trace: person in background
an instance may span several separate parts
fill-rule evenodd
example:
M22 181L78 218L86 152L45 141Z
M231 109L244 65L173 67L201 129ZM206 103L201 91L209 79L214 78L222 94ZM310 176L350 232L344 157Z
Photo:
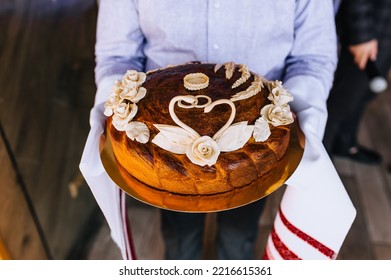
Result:
M367 164L381 164L382 156L377 152L361 145L358 140L358 133L361 119L369 102L377 96L376 91L381 91L385 89L385 84L380 84L380 88L370 88L370 81L377 72L383 77L387 77L391 63L391 0L342 0L336 17L337 31L340 45L339 54L339 60L332 89L328 101L328 119L323 143L331 156L335 155L347 158L351 160Z
M103 113L103 105L110 93L115 80L120 79L127 70L146 71L157 68L194 61L217 63L224 63L230 61L247 65L252 71L264 76L269 80L282 80L284 85L295 97L291 105L302 128L322 141L326 120L326 100L331 87L337 58L335 27L332 0L317 1L305 0L288 1L284 0L248 0L242 1L230 0L226 1L212 0L187 1L167 0L119 0L115 1L101 0L99 10L96 49L96 76L97 92L94 105ZM217 218L217 259L251 259L255 257L254 244L258 235L258 224L265 200L261 200L239 208L218 213ZM165 243L167 259L201 259L203 230L205 214L180 213L161 209L162 221L162 231Z

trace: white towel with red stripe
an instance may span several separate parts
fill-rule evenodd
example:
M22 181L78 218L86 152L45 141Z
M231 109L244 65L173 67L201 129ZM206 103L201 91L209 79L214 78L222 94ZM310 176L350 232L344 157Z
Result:
M305 135L305 147L303 157L298 167L286 184L288 185L282 199L279 211L275 219L273 230L269 236L264 256L265 259L335 259L356 216L356 211L319 137L323 134L321 129L324 125L317 125L314 121L325 120L327 115L324 108L325 102L320 99L315 99L310 96L302 96L306 93L314 94L307 88L314 85L307 80L298 78L288 81L284 86L292 92L299 91L301 100L296 100L295 108L299 121L300 126Z
M326 260L329 259L335 259L337 255L337 251L330 248L325 245L301 230L291 223L286 217L280 207L274 225L266 246L264 257L264 259L282 259L289 260L312 259Z
M100 138L104 130L104 126L106 117L103 113L104 109L104 98L101 96L107 96L103 92L109 92L108 89L112 87L113 81L120 76L112 76L105 80L102 84L101 94L98 90L95 102L97 105L91 110L90 117L90 124L91 128L85 145L79 167L106 219L111 231L111 236L113 240L118 246L121 252L123 259L135 259L135 252L133 249L133 243L130 229L127 217L126 204L126 195L111 179L106 172L100 158L99 146Z

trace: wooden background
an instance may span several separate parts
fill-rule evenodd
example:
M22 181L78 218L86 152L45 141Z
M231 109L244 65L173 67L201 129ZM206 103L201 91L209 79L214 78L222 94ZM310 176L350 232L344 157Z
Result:
M76 199L72 198L69 188L69 183L79 178L78 164L89 128L88 117L95 93L93 68L96 12L95 0L60 0L56 1L44 0L0 0L0 122L4 132L0 140L0 234L12 258L17 259L53 258L58 259L72 258L80 245L80 237L91 229L87 228L89 222L94 221L100 213L88 188L82 180ZM9 151L5 147L5 143L9 143Z
M97 9L95 0L0 0L0 126L1 130L0 139L0 259L6 253L14 259L119 259L120 255L109 234L109 230L95 201L79 173L78 166L89 128L88 117L95 93L94 76L94 50L96 15ZM362 143L381 152L386 160L379 166L369 166L335 158L335 165L358 212L354 224L341 249L338 259L391 259L391 174L386 170L391 161L391 90L387 89L368 107L362 124L360 138ZM164 247L159 229L160 223L159 210L139 203L129 198L129 212L137 254L140 259L163 259ZM258 258L262 254L266 238L270 230L284 190L282 188L270 196L264 213L259 223L260 231L257 248ZM208 215L208 229L205 240L205 259L214 258L213 244L214 215ZM70 190L69 186L73 181L78 186Z

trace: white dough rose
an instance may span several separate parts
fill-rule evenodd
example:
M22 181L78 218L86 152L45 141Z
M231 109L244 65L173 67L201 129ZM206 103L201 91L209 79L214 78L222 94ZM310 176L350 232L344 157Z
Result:
M264 106L261 110L261 116L263 116L268 122L274 126L287 125L293 122L294 121L292 113L289 106L277 106L273 104L271 104Z
M121 96L123 89L122 90L122 85L120 81L116 80L114 85L112 89L112 92L106 102L104 106L105 108L104 115L108 116L108 117L112 115L114 111L115 108L119 106L119 105L123 100L123 98Z
M114 109L114 114L113 119L112 117L114 127L119 131L125 131L127 125L133 118L136 115L138 108L136 104L126 103L120 103L117 108Z
M270 95L269 93L268 99L273 102L274 105L279 106L286 106L289 102L293 101L293 97L284 87L283 89L282 82L280 81L269 82L270 91Z
M138 72L135 70L128 70L124 76L122 82L123 86L138 87L143 84L146 79L146 74L142 72Z
M141 99L145 97L147 90L143 87L132 87L128 85L129 86L126 86L120 95L121 98L128 100L134 103L138 103Z
M220 154L220 150L217 144L211 137L207 136L202 136L194 141L194 142L187 147L186 154L189 159L195 164L202 166L206 165L211 166L215 164Z

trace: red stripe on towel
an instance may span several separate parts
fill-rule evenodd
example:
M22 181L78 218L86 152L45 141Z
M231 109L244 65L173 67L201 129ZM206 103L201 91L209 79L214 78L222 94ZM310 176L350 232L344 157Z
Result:
M273 229L271 233L272 240L274 245L276 249L280 255L284 260L300 260L300 258L294 253L282 242L277 233L275 230L274 226Z
M336 254L333 250L324 245L320 242L305 233L296 227L291 223L289 222L283 213L281 207L279 210L279 214L283 223L291 232L310 245L314 248L321 252L323 254L331 259L335 258Z

